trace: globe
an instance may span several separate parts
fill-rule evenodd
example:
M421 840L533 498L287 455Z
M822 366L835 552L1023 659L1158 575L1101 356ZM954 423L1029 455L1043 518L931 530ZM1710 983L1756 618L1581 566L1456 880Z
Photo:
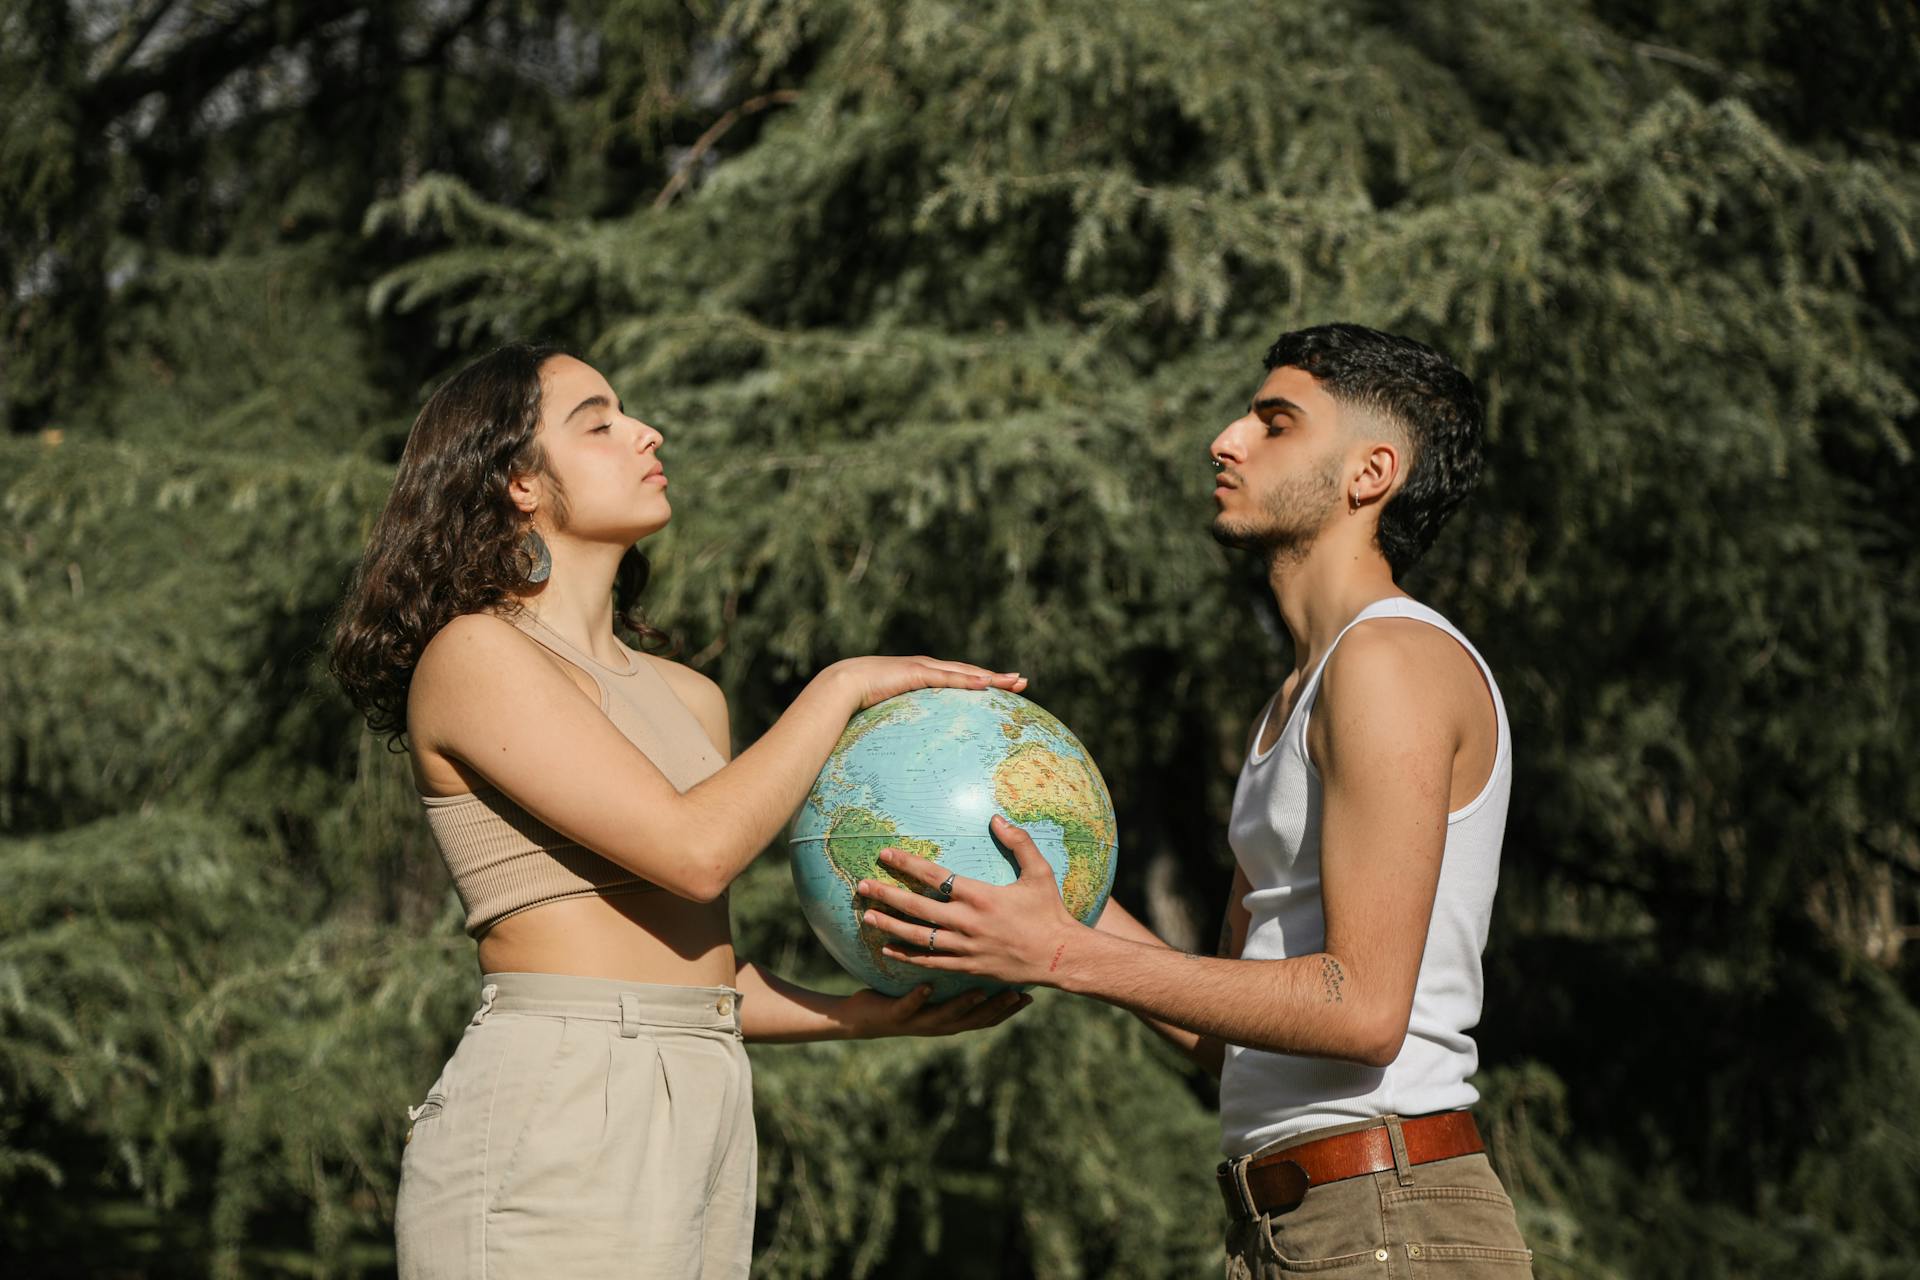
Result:
M997 812L1026 830L1052 867L1066 910L1085 924L1096 922L1111 892L1117 853L1115 813L1105 782L1084 746L1056 717L1021 696L1002 690L925 689L891 698L854 716L826 762L790 829L791 868L803 911L822 944L845 969L874 990L897 996L926 981L939 1001L973 988L999 990L1004 984L967 975L937 972L881 955L891 936L860 921L869 904L854 891L861 879L899 884L932 897L932 888L897 877L877 860L881 850L890 846L933 860L960 876L1003 885L1017 878L1017 864L989 833L989 819Z

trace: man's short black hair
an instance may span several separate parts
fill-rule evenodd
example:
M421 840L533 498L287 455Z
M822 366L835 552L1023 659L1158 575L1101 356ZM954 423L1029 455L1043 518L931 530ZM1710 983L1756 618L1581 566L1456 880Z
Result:
M1377 542L1396 581L1428 550L1446 519L1471 491L1480 474L1483 427L1482 405L1470 379L1445 355L1418 341L1347 322L1284 332L1266 353L1266 368L1296 367L1312 375L1333 399L1381 414L1405 430L1411 458L1405 461L1406 480L1381 511Z

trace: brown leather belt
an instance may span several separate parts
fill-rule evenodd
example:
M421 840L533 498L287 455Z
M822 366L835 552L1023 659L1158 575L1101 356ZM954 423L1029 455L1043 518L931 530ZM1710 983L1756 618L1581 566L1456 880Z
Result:
M1219 1167L1219 1183L1230 1216L1257 1216L1290 1209L1299 1204L1311 1187L1397 1168L1391 1132L1385 1119L1373 1127L1288 1147L1247 1162L1244 1172L1245 1197L1231 1161ZM1406 1163L1411 1166L1482 1152L1485 1148L1471 1115L1465 1111L1450 1111L1399 1120Z

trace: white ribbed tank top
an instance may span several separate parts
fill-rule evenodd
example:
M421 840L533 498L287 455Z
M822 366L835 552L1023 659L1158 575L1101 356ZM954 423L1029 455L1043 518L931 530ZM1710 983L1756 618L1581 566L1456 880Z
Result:
M1447 632L1470 654L1485 676L1496 709L1498 740L1494 765L1483 791L1449 817L1443 857L1405 1044L1395 1061L1385 1068L1228 1046L1221 1079L1222 1145L1227 1156L1241 1155L1310 1130L1386 1114L1415 1115L1467 1107L1479 1096L1468 1080L1477 1069L1477 1046L1468 1031L1479 1022L1483 993L1481 958L1487 938L1513 773L1509 725L1497 684L1484 659L1452 624L1431 608L1400 596L1369 604L1350 622L1310 673L1279 736L1267 753L1258 752L1264 721L1239 776L1229 824L1229 842L1252 888L1243 901L1251 917L1241 958L1263 960L1311 955L1325 948L1320 872L1321 781L1307 754L1306 735L1325 665L1346 632L1363 620L1386 617L1414 618Z

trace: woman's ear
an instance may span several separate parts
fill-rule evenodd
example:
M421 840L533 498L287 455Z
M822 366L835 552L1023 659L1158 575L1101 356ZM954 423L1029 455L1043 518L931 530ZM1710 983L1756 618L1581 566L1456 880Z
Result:
M522 513L531 515L539 508L542 496L539 476L529 473L514 476L510 479L508 488L510 499Z

